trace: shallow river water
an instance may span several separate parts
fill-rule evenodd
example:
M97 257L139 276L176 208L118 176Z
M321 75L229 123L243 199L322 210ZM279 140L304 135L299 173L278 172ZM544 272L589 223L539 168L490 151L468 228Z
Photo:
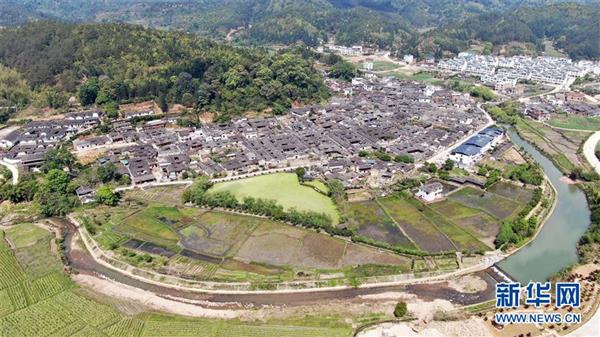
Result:
M514 144L525 149L541 166L558 192L558 198L556 207L537 237L530 243L519 251L497 265L512 277L522 283L526 283L530 281L544 281L552 275L577 261L576 245L590 224L590 213L585 195L578 187L568 184L560 179L563 175L553 163L530 144L522 139L513 129L509 129L508 133Z

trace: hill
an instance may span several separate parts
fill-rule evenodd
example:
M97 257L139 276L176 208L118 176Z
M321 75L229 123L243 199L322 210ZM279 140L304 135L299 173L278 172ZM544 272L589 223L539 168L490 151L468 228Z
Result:
M289 106L295 101L319 101L328 95L320 72L313 68L312 61L290 52L282 51L276 53L258 49L245 49L222 45L190 34L161 31L123 24L92 24L82 25L45 22L35 22L16 28L0 30L0 64L18 72L21 76L11 75L12 81L23 79L40 94L50 92L52 96L78 93L82 103L108 105L143 99L159 98L199 109L231 113Z
M466 19L485 14L515 11L517 7L534 6L555 3L562 0L303 0L299 1L283 0L108 0L101 1L84 0L5 0L4 13L0 15L0 25L16 24L35 19L47 19L84 22L128 22L156 28L178 30L194 33L213 38L233 39L245 43L289 44L301 41L307 45L314 46L332 36L338 44L369 44L390 49L401 48L410 36L427 29L458 23ZM580 3L592 0L572 0Z
M523 7L513 12L484 14L467 19L462 22L445 26L417 36L403 46L401 52L407 52L422 56L428 53L434 53L440 56L445 53L455 53L459 51L468 49L472 44L488 43L497 49L512 42L518 42L532 45L538 52L544 50L544 41L550 41L558 48L563 49L571 58L600 58L600 4L596 3L585 4L562 3L536 7Z

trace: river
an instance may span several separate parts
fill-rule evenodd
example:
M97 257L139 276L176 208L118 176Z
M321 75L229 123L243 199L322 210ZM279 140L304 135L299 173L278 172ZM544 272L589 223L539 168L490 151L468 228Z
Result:
M578 258L576 248L577 243L590 224L590 212L586 198L582 190L575 185L571 185L561 180L562 173L548 158L543 155L533 146L524 140L511 128L508 133L514 144L521 147L539 163L558 192L556 207L536 238L530 243L517 252L498 264L500 268L522 284L531 281L543 281L568 266L577 262Z

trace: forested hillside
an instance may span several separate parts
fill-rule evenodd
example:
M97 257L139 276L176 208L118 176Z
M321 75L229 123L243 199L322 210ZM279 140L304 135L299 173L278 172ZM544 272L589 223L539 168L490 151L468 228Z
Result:
M292 101L318 101L327 96L320 72L313 68L312 61L295 54L283 51L276 53L258 49L241 49L223 45L188 34L153 30L124 24L97 24L83 25L36 22L18 28L0 30L0 63L9 68L12 82L26 81L35 92L29 99L24 100L21 93L18 99L11 99L9 93L0 98L17 105L41 97L50 105L64 105L66 94L78 94L82 104L113 105L117 103L139 99L159 99L200 109L230 113L238 113L249 110L262 110L272 106L278 109L291 105Z
M18 24L33 19L46 19L87 22L128 22L156 28L186 31L214 38L230 38L245 43L291 44L300 41L307 45L314 46L332 36L338 44L370 44L389 49L397 49L404 46L412 33L412 41L417 40L423 30L461 22L466 19L492 13L513 12L517 7L542 5L566 1L562 0L200 0L105 0L101 1L85 0L5 0L0 6L3 10L0 16L0 25ZM567 0L583 3L594 0ZM475 20L489 20L485 16Z
M527 7L518 9L514 12L486 14L470 18L461 23L442 27L414 38L402 48L402 51L422 55L428 53L437 53L450 52L455 53L459 51L468 49L472 43L488 42L495 46L501 45L511 42L520 42L534 44L538 51L543 50L543 43L545 39L555 43L556 47L563 49L573 58L600 58L600 3L586 5L569 3L565 3L538 7Z

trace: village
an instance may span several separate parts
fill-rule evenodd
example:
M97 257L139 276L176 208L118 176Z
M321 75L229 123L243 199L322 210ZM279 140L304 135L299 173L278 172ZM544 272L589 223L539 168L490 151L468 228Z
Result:
M98 166L113 163L122 175L128 175L133 184L173 181L200 173L215 178L244 176L303 167L309 168L309 175L326 179L339 179L346 187L383 186L392 182L395 176L406 174L425 161L487 125L490 120L469 95L432 86L388 78L380 79L372 76L370 79L356 78L350 83L330 81L329 85L337 94L329 104L295 108L287 115L254 119L240 118L225 124L206 124L196 128L177 126L177 117L164 116L151 109L139 111L123 111L121 118L107 122L104 133L95 128L102 123L103 112L99 110L71 113L60 119L33 121L5 135L0 141L5 162L34 170L41 164L46 153L66 140L73 140L73 151L77 156L92 151L103 153L97 159Z

